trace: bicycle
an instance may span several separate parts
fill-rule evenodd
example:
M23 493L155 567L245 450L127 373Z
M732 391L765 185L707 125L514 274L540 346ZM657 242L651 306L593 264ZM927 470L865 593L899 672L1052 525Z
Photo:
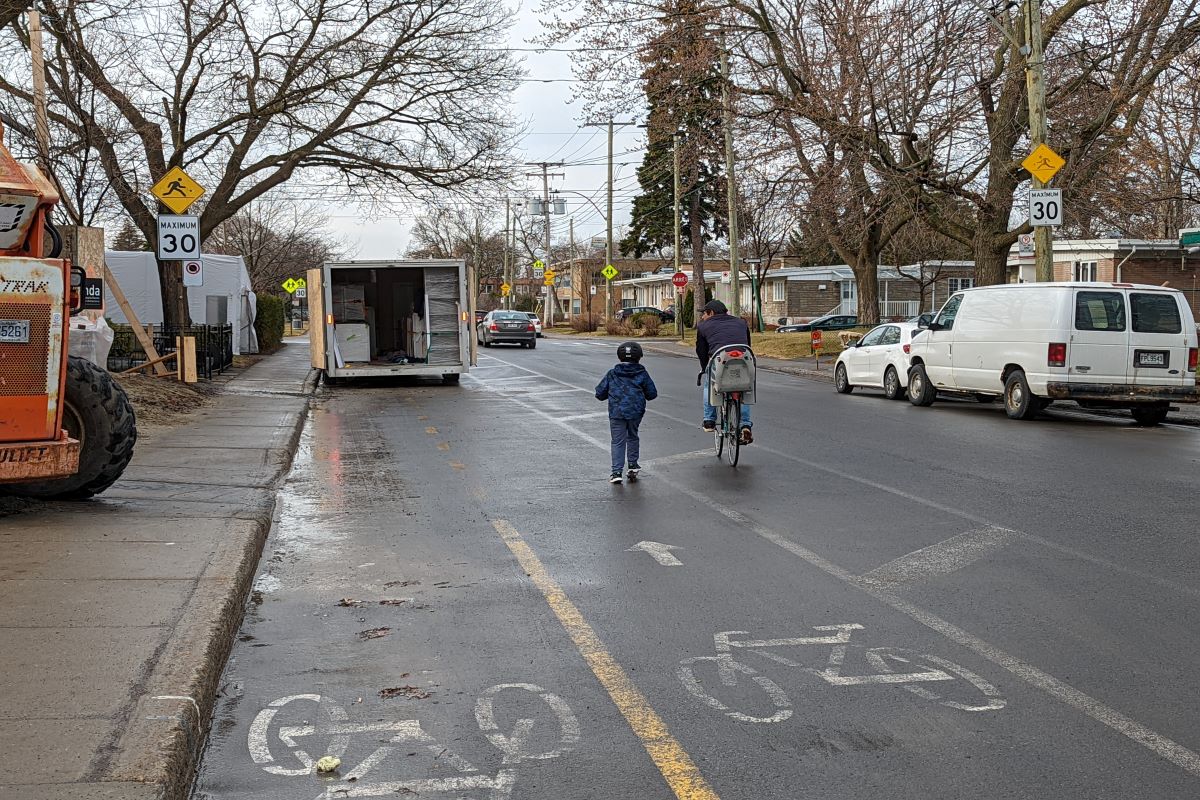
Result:
M709 403L717 408L717 417L714 435L716 458L721 459L723 455L730 466L737 466L740 457L742 404L753 404L756 381L756 363L754 355L747 345L730 345L717 350L712 356L706 369L709 379Z
M732 649L745 649L773 662L814 675L832 686L895 685L923 699L957 710L974 712L997 711L1007 705L996 687L966 668L942 658L897 647L863 647L864 660L876 672L859 675L843 675L848 649L850 645L851 632L865 629L862 625L852 623L813 627L815 631L832 632L824 635L775 639L739 640L732 637L745 635L746 631L724 631L713 635L717 655L685 658L679 664L677 675L688 692L705 704L738 721L756 723L772 723L785 721L792 716L791 700L783 688L770 678L734 658ZM740 710L728 705L705 688L694 665L715 662L717 676L724 687L737 688L740 674L762 690L768 705L776 710L771 714L755 713L746 705ZM808 667L769 648L830 645L831 650L824 669ZM953 682L960 678L967 683L969 692L982 694L982 698L965 701L950 698L926 688L926 684Z

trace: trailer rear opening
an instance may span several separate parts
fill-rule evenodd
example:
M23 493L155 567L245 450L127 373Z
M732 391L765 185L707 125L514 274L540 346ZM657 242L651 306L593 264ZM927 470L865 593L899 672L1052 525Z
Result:
M440 378L447 383L456 383L460 375L468 370L470 357L470 315L465 277L465 261L434 259L403 261L354 261L326 263L320 270L309 270L308 288L313 366L324 371L326 380L359 377L411 376Z

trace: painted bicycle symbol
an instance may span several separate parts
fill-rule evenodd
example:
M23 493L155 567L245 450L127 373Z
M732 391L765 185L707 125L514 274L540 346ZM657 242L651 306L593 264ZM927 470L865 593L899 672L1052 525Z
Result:
M502 766L492 775L486 774L424 730L416 719L354 723L343 706L320 694L299 694L276 699L256 715L246 739L252 760L269 774L286 777L312 776L317 759L326 755L341 758L351 751L353 736L380 745L356 763L342 765L338 781L329 783L317 800L330 800L336 797L367 797L393 795L400 792L423 793L487 790L490 800L510 798L517 776L515 767L523 761L554 759L573 749L580 739L580 725L566 701L534 684L514 683L491 686L478 697L474 708L477 726L488 742L500 752ZM458 774L446 777L374 781L367 783L362 780L398 755L422 747ZM505 734L497 720L496 706L502 697L510 704L508 718L517 707L528 711L540 701L542 711L514 720L511 731ZM291 705L297 710L283 713Z
M792 702L785 690L773 680L734 656L735 649L815 676L831 686L895 685L923 699L957 710L973 712L996 711L1007 705L996 687L966 668L940 657L895 647L867 647L849 643L853 632L865 629L862 625L851 623L813 627L824 635L758 640L733 638L747 635L746 631L725 631L714 634L716 655L691 657L681 660L676 673L688 692L707 705L738 721L756 723L772 723L785 721L792 716ZM831 645L827 661L822 668L809 667L777 651L783 648L800 648L814 645ZM759 688L757 701L744 701L740 709L720 699L708 687L713 687L714 680L727 689L735 689L741 684ZM862 656L852 659L852 664L860 662L874 671L866 674L844 674L849 651ZM745 697L746 692L727 692L721 694ZM774 710L771 714L763 711L764 706Z

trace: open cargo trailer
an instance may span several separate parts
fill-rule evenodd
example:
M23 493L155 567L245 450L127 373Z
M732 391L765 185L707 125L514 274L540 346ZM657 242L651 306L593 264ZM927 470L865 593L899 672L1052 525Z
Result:
M420 259L395 261L349 261L325 263L320 269L308 270L307 294L311 324L310 341L313 367L323 371L326 382L349 378L410 376L441 378L444 383L457 383L461 374L468 371L471 355L470 312L466 282L465 261L449 259Z

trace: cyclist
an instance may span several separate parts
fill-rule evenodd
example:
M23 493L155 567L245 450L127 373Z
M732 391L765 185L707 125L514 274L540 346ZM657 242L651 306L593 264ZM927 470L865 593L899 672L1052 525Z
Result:
M748 323L743 319L730 315L725 304L718 300L711 300L703 307L701 320L697 327L697 337L696 352L703 370L702 387L703 417L702 425L705 431L715 431L717 410L709 401L709 360L715 352L726 346L739 345L750 348L750 331ZM749 404L743 404L741 408L740 433L742 444L750 444L753 440L751 429L752 425Z

